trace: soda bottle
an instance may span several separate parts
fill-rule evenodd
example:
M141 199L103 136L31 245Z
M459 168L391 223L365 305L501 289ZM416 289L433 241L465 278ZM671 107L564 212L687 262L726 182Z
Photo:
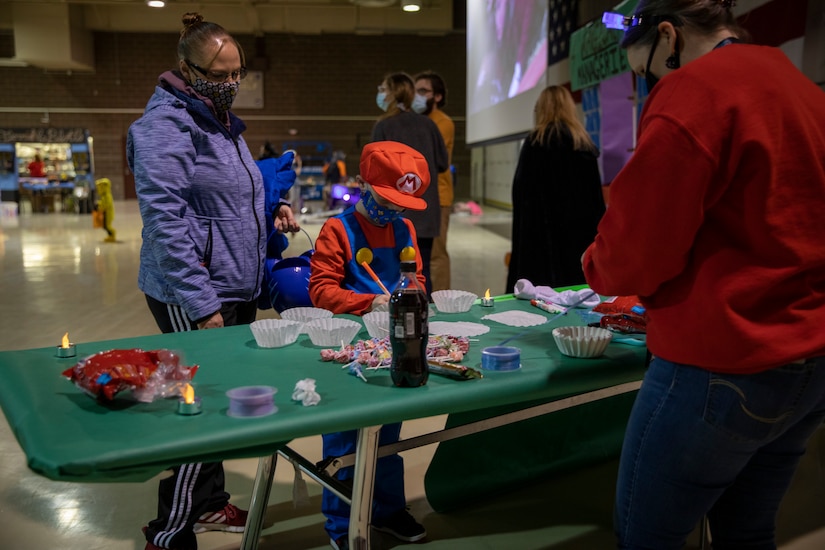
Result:
M401 277L390 298L389 303L390 320L389 329L392 350L391 377L395 386L404 387L415 387L425 385L429 374L426 352L428 340L428 318L429 306L425 291L417 280L415 261L402 261L401 266Z

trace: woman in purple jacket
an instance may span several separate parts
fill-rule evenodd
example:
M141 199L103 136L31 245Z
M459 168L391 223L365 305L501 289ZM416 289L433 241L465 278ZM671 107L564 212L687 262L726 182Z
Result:
M130 126L127 144L128 163L135 176L137 194L143 223L141 257L138 284L160 329L165 333L213 328L254 322L263 272L267 231L265 220L265 194L262 176L241 134L246 125L229 111L246 71L243 49L220 25L204 21L200 14L185 14L178 48L179 69L162 74L142 117ZM160 481L158 515L144 530L147 539L146 550L165 548L189 550L197 548L195 533L208 530L243 532L247 513L228 503L229 496L224 490L224 472L221 462L175 466L172 476ZM275 204L274 225L281 230L297 230L297 225L288 205Z

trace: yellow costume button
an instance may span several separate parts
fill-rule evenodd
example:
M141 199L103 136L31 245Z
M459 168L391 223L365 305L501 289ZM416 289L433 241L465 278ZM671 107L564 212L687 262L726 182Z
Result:
M403 248L400 253L400 261L415 261L416 257L416 253L413 247L408 246Z
M357 251L355 259L359 266L365 262L369 265L373 259L373 254L371 250L367 248L362 248Z

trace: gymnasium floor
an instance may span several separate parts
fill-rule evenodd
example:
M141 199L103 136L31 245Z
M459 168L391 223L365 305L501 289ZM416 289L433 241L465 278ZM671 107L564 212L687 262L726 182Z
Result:
M104 231L92 228L91 216L66 213L38 214L25 213L0 219L0 350L54 346L68 329L74 343L158 333L136 284L141 225L136 202L116 202L117 243L103 243ZM612 548L611 513L616 464L614 460L562 477L540 481L457 512L437 514L427 505L422 478L435 446L404 452L408 501L412 512L426 527L430 536L416 546L430 549L516 549L590 550ZM49 481L27 470L25 459L5 421L0 422L0 548L11 550L143 550L145 544L139 528L155 515L157 478L141 484L72 484ZM487 208L482 216L453 215L448 246L453 259L453 288L500 295L504 289L506 272L502 257L509 248L509 213ZM781 550L825 549L825 480L822 473L825 436L820 433L803 463L778 520ZM282 459L278 464L260 549L307 550L329 548L320 511L320 487L309 481L310 506L292 508L292 467ZM236 505L247 507L258 460L226 461L227 487ZM231 550L239 547L240 534L208 533L198 536L200 550ZM402 435L408 437L444 425L444 416L406 423ZM293 441L292 446L313 460L321 458L320 436ZM297 235L287 254L298 254L310 248L306 235ZM376 532L372 538L375 548L393 548L402 544ZM313 239L321 225L317 220L303 224ZM698 547L695 533L690 547ZM261 317L274 315L269 309Z

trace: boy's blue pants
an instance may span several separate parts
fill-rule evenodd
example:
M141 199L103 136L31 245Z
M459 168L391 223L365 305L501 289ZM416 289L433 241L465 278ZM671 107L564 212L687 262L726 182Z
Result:
M403 459L396 454L377 460L373 502L372 523L382 524L385 519L405 508ZM323 489L322 512L327 518L325 527L331 539L336 540L340 537L348 534L350 507L330 491ZM357 436L357 430L322 435L324 459L330 456L341 456L355 452ZM382 426L379 436L379 446L397 442L400 436L401 422ZM349 480L353 478L353 467L340 469L336 476L338 480Z

